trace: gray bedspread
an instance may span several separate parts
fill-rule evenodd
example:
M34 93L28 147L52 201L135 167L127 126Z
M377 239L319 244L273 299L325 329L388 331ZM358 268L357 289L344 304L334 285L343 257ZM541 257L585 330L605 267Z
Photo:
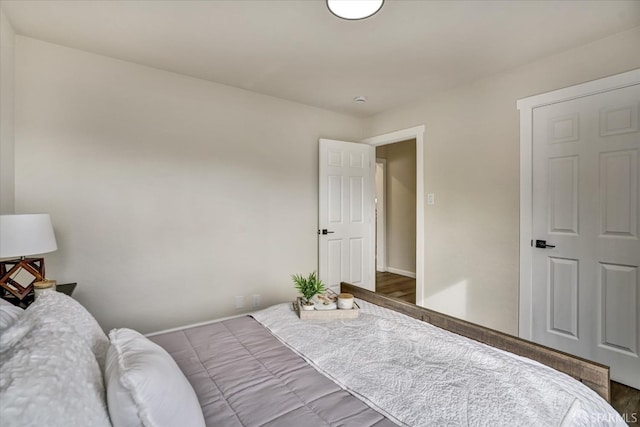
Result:
M266 329L249 316L149 337L170 353L192 385L199 398L207 426L226 427L247 426L302 426L307 427L322 426L385 427L396 425L334 383L285 346Z

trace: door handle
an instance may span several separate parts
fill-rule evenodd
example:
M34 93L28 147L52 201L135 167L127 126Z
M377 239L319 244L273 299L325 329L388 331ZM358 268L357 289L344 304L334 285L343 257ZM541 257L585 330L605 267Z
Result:
M335 232L333 231L329 231L326 229L321 229L323 230L318 230L318 234L326 235L328 234L332 234Z
M538 248L554 248L557 246L553 245L548 245L546 242L546 240L536 240L535 243L535 247Z

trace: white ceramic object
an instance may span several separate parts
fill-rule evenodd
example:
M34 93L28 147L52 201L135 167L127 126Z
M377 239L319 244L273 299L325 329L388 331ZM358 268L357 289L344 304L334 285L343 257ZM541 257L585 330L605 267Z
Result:
M338 295L337 306L338 304L338 309L353 309L354 302L354 298L352 294L344 293L342 293Z
M42 281L36 282L33 284L34 290L34 299L38 298L42 292L46 290L50 290L55 291L56 289L56 281L54 280L44 280Z
M300 305L302 310L307 311L311 311L315 309L315 305L309 305L303 304L301 303Z
M315 309L318 310L333 310L337 309L337 305L336 302L324 303L326 302L320 301L315 303Z

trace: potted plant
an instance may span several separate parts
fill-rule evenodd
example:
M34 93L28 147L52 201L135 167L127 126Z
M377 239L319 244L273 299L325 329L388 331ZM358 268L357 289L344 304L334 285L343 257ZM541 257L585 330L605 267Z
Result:
M315 271L310 273L308 277L304 277L301 275L295 274L291 276L295 287L303 296L303 300L301 306L302 310L314 310L314 303L310 300L316 295L322 293L326 290L321 280L318 279Z

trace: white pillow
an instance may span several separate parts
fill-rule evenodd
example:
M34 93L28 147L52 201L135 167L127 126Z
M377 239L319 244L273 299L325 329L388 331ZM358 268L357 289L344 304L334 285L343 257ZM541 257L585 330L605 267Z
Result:
M109 412L114 427L134 426L157 427L171 427L180 426L205 427L204 418L196 394L188 381L171 356L162 348L134 330L128 329L114 329L109 333L110 345L107 353L105 377Z
M61 322L73 328L78 335L87 341L97 360L101 370L104 370L104 362L109 344L108 338L93 316L78 302L72 298L62 293L51 290L47 290L42 292L34 302L27 308L26 312L32 312L34 316L38 316L42 322L46 322L50 321Z
M19 307L15 306L9 302L5 300L0 298L0 334L15 322L25 311Z
M102 374L93 353L84 339L77 335L73 327L50 319L43 319L35 311L25 310L19 322L16 322L3 332L0 342L0 425L4 427L33 426L61 427L82 426L107 427L111 425L108 416Z

